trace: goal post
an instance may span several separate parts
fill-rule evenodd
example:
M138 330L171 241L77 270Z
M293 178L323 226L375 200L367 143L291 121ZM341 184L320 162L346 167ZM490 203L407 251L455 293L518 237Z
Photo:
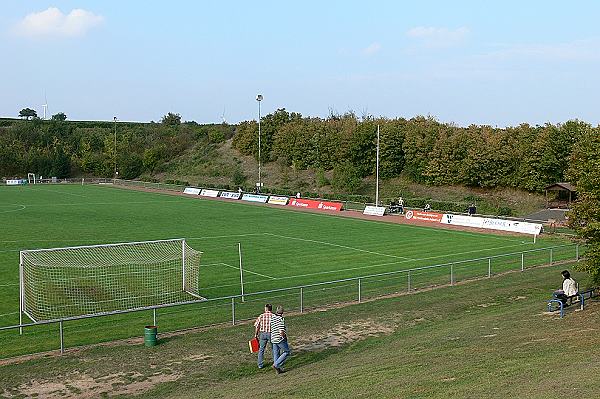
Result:
M200 260L202 253L188 246L185 239L172 239L150 241L44 249L20 251L20 312L35 322L87 315L104 314L119 311L204 299L200 294Z

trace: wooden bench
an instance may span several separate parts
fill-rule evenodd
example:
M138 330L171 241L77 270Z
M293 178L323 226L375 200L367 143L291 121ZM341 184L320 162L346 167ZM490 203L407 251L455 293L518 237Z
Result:
M580 306L580 310L584 310L585 304L585 300L598 296L598 288L594 287L581 291L574 295L567 297L568 305L567 305L561 300L556 298L548 300L547 305L548 312L552 312L560 310L560 318L563 318L564 312L565 307L573 304L579 302Z

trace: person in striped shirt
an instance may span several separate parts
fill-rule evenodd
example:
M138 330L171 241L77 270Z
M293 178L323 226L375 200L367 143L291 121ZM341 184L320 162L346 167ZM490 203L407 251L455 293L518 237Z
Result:
M274 362L272 366L278 374L285 372L283 365L291 354L287 339L287 330L283 316L283 306L278 306L275 313L271 318L271 342Z
M255 337L259 340L258 363L258 368L263 368L263 364L264 354L266 346L271 340L271 327L272 309L272 305L267 303L264 308L264 313L258 316L254 324L255 330Z

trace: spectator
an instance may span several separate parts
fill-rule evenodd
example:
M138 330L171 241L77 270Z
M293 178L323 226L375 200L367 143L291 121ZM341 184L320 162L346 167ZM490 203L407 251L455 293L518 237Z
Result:
M572 296L576 295L578 293L578 289L576 281L572 277L571 279L570 273L566 270L561 272L563 279L562 289L554 292L553 296L561 301L565 305L567 304L567 300Z
M403 197L399 197L398 200L399 213L404 214L404 202Z
M426 203L423 209L424 212L428 212L431 211L431 205L428 203Z
M468 215L471 216L475 214L476 212L476 208L475 204L471 203L467 210L468 211Z
M283 316L283 306L277 306L276 313L271 318L271 338L273 357L274 361L273 366L278 375L286 371L282 367L291 353L287 339L287 330Z
M299 198L297 199L301 198L301 193L299 192L296 193L296 198Z
M264 308L264 312L257 318L254 324L255 330L255 337L259 340L258 363L258 369L263 368L263 362L264 354L267 343L271 341L271 327L272 309L272 305L267 303Z

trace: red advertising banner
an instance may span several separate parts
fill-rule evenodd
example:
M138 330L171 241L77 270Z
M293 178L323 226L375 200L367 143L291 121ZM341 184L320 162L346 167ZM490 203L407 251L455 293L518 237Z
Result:
M437 223L441 223L443 215L439 213L432 212L428 212L416 211L408 210L405 215L405 219L408 221L423 221Z
M331 211L341 211L342 207L342 203L329 202L325 201L311 200L307 199L291 198L288 206L309 209L313 209Z

